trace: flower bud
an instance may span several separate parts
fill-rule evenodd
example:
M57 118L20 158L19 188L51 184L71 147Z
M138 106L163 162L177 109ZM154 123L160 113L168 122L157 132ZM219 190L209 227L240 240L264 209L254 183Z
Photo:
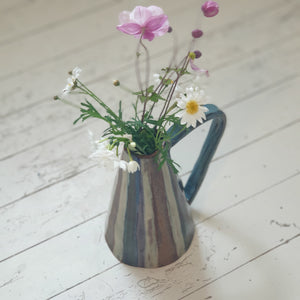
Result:
M135 142L131 142L130 145L131 148L136 148L136 143Z
M199 50L195 50L194 52L195 56L196 59L201 57L202 55L202 54Z
M59 97L57 95L52 98L55 100L59 100Z
M192 36L195 38L199 38L203 35L203 31L200 30L200 29L196 29L192 31Z
M213 1L206 1L202 6L202 11L204 15L204 16L208 17L212 17L218 14L219 10L219 7L217 3Z
M170 33L174 30L173 29L170 25L168 28L168 31L166 32Z
M119 80L114 80L113 83L114 86L119 86L120 84Z

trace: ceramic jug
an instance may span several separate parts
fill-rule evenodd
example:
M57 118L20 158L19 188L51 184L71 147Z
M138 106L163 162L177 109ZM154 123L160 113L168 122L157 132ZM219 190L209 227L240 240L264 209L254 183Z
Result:
M126 264L138 267L151 268L167 265L175 261L187 251L193 239L195 229L189 206L195 197L207 171L210 162L215 152L224 131L226 123L225 114L212 104L208 104L205 122L212 121L206 138L198 158L184 187L172 169L166 162L160 169L154 155L144 156L132 156L140 164L140 170L132 174L119 170L116 178L111 201L111 206L107 217L105 238L110 249L117 259ZM182 126L177 125L169 129L175 137L171 141L172 147L195 128L189 127L182 131ZM123 150L122 159L129 161L127 152ZM202 124L197 123L197 127Z

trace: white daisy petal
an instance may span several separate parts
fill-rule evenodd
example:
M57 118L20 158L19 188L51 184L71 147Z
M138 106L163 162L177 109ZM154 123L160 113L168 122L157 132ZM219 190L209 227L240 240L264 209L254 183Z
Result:
M140 170L140 168L139 164L135 161L130 161L127 166L127 169L129 173L134 173L138 170Z
M198 121L203 124L203 120L207 120L206 119L205 111L206 113L208 111L207 107L203 106L205 97L205 93L197 87L190 87L186 89L185 94L180 94L180 97L176 99L177 101L177 107L181 109L176 115L177 117L181 118L181 124L186 124L187 127L191 126L196 127Z

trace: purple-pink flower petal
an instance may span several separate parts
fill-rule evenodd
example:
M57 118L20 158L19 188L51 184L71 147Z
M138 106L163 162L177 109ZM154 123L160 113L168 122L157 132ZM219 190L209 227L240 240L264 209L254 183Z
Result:
M138 7L135 7L131 14L131 19L133 19L135 23L136 23L142 26L146 26L145 25L147 21L152 15L150 9L149 11L146 7L140 6L136 6Z
M123 11L119 16L119 19L121 24L117 26L117 29L127 34L132 35L136 37L141 37L141 34L143 39L147 39L151 41L157 36L161 36L167 32L169 28L168 17L164 14L162 9L156 6L142 7L144 6L136 6L132 12Z
M195 71L199 71L200 70L194 63L192 59L190 59L190 64L191 68Z
M141 26L135 23L124 23L126 24L118 25L117 28L118 30L124 33L131 35L136 35L141 34L142 30Z
M154 39L155 35L155 34L149 31L145 31L143 34L143 39L148 39L146 40L152 41Z
M154 16L150 18L149 19L146 24L146 30L154 33L158 36L163 34L167 32L169 27L168 21L167 23L168 17L165 15L160 15L158 16Z
M120 13L119 16L119 21L121 25L127 23L131 22L130 21L130 12L128 11L124 11Z
M163 10L159 7L155 6L150 6L146 8L151 11L152 16L156 16L164 14Z

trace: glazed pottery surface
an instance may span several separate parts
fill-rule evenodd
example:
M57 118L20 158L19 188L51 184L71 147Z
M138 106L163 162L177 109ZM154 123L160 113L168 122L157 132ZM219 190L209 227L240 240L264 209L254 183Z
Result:
M185 253L191 244L194 234L194 226L189 205L193 200L202 182L225 128L226 118L223 112L213 105L207 105L209 110L206 115L206 121L212 120L211 126L200 154L185 187L182 186L181 182L166 162L160 169L154 155L142 157L132 156L140 165L140 170L134 173L127 173L120 169L117 175L112 195L111 204L107 220L105 237L109 247L118 260L131 266L152 268L167 265L175 261ZM175 126L169 129L174 137L171 142L171 147L195 128L191 127L182 131L183 126ZM123 150L122 159L129 161L128 153Z

